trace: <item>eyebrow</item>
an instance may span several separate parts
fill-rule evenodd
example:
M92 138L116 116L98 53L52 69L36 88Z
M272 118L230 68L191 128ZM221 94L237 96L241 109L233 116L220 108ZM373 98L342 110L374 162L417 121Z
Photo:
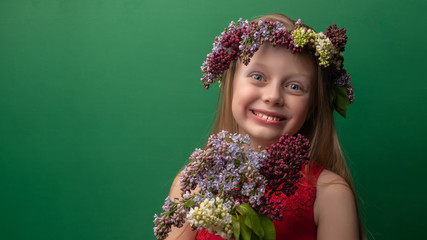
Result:
M252 71L252 68L262 68L259 70L263 69L266 69L268 73L269 70L270 72L270 69L268 65L261 62L252 61L252 59L248 65L244 65L243 63L244 69L245 67L244 72L247 73L248 71Z
M268 65L261 62L253 61L252 61L245 67L260 67L266 69L267 69L268 72L270 69ZM309 80L311 79L310 74L308 71L304 73L294 73L290 75L295 76L301 76L309 79ZM256 66L253 66L254 65Z
M260 67L268 68L268 66L267 65L262 63L262 62L251 61L247 66L252 65L256 65Z

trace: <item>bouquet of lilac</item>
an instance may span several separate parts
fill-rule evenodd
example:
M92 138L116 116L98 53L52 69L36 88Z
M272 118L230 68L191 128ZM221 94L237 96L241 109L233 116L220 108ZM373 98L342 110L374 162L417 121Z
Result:
M249 137L223 131L215 135L210 136L205 149L196 149L190 157L191 162L183 170L181 178L181 198L171 199L167 197L160 216L154 215L154 234L158 240L165 239L173 226L182 227L186 219L193 229L205 229L218 235L225 239L275 239L275 230L272 220L282 220L281 210L284 206L278 201L271 200L273 195L278 196L282 194L289 196L293 195L297 189L297 183L302 176L300 172L302 165L308 162L309 141L301 135L293 136L283 135L278 142L263 150L256 150L249 148L250 142Z

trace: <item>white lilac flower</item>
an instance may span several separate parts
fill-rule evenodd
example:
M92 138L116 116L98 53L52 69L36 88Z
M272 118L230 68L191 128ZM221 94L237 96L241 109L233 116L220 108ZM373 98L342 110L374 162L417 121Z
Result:
M315 40L315 55L319 57L319 65L322 66L327 67L331 64L333 59L332 58L338 54L339 54L339 52L334 46L331 42L329 38L321 32L317 34L317 38Z
M224 201L218 197L214 198L206 199L200 204L200 207L191 208L187 215L187 219L191 226L198 229L204 228L210 232L214 231L223 238L228 239L232 236L232 217L229 212L229 208L224 205Z

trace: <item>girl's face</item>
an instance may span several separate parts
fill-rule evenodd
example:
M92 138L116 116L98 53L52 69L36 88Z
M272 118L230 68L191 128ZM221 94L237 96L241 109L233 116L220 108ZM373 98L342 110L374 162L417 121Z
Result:
M292 52L284 47L278 46L274 47L267 43L261 46L251 59L250 63L246 66L240 62L237 63L233 84L232 113L239 127L239 133L249 135L252 147L262 146L263 148L278 141L281 136L286 133L293 135L297 133L303 125L307 118L310 107L310 94L312 94L312 86L317 76L315 63L310 56L303 54L292 54Z

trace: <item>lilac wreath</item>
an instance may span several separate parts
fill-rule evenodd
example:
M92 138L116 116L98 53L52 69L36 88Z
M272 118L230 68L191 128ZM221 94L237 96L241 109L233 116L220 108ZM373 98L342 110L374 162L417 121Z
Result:
M288 30L280 21L275 21L261 20L257 22L239 19L238 22L231 22L221 35L216 37L213 46L212 52L208 54L206 60L201 67L203 74L202 82L205 89L209 88L210 84L217 82L221 82L224 72L230 67L230 63L240 57L245 65L249 64L250 59L263 43L267 41L274 46L279 45L292 50L293 54L304 50L312 53L317 57L318 65L324 68L334 83L330 98L331 106L334 109L345 118L348 105L354 102L353 86L350 84L351 78L347 71L343 66L343 52L347 41L346 30L343 28L339 29L335 24L328 26L325 33L321 32L317 33L313 30L302 25L300 18L295 24L296 26L294 30Z

